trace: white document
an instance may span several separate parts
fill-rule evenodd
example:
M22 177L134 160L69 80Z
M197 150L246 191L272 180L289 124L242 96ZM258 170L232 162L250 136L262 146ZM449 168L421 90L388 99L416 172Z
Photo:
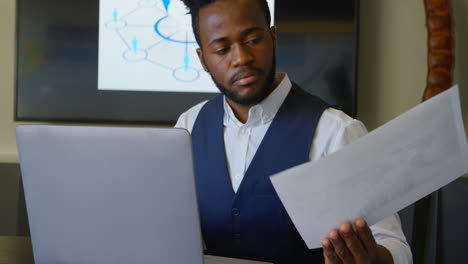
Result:
M339 227L340 223L362 217L371 225L411 204L468 172L468 148L461 114L458 87L456 86L423 103L361 138L325 159L304 164L271 176L274 187L299 232L309 248L320 248L322 239L332 230Z

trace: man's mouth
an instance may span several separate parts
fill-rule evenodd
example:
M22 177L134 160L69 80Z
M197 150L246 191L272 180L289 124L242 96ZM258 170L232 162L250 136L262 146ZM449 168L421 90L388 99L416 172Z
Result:
M240 86L246 86L255 83L259 78L259 74L255 72L242 72L235 75L234 74L233 81L233 85Z
M236 81L235 84L239 85L244 86L251 84L257 81L258 77L254 75L250 75L250 76L245 77Z

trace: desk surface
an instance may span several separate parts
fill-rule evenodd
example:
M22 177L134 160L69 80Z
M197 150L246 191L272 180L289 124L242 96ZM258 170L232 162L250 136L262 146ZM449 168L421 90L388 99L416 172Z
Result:
M31 241L29 237L18 237L0 236L0 264L34 264L33 254ZM264 262L251 261L234 259L211 256L205 256L205 264L268 264Z

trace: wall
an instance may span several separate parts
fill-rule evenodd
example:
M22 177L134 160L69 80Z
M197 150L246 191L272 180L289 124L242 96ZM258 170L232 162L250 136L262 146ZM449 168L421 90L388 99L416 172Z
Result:
M425 26L424 0L361 0L361 14L359 54L358 93L358 116L371 130L403 113L420 102L425 88L427 73L427 32ZM468 127L468 76L462 72L468 71L468 51L462 47L468 47L468 38L466 32L468 28L468 0L452 0L455 20L456 48L455 83L460 84L460 90L465 126Z
M358 86L358 116L371 130L399 115L420 102L424 91L427 71L426 60L427 53L426 40L425 18L423 0L396 0L388 1L362 0L361 2Z
M14 116L14 78L15 30L15 0L2 0L0 3L0 32L2 41L0 41L0 162L13 162L17 161L17 155L14 131L15 123L13 122Z
M468 49L467 51L468 43L468 16L468 0L453 0L453 10L455 23L456 45L456 53L455 78L455 83L459 84L461 88L461 100L463 112L464 121L465 125L465 131L468 127Z

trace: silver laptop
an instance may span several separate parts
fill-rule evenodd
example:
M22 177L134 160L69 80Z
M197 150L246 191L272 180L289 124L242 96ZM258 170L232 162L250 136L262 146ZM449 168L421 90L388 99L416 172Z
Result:
M178 129L102 127L21 125L16 128L16 134L34 254L35 264L101 263L168 263L181 264L190 263L199 264L203 263L202 245L196 198L190 136L185 130Z

